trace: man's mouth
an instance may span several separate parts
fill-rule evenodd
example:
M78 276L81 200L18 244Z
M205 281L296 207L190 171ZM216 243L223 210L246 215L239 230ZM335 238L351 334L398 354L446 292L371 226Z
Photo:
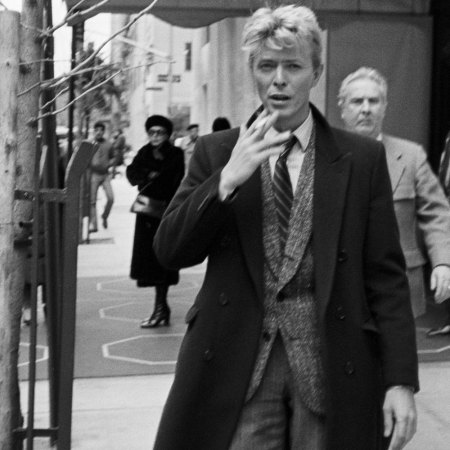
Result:
M283 94L271 94L273 95L269 95L269 99L276 102L284 102L289 100L291 98L287 95Z

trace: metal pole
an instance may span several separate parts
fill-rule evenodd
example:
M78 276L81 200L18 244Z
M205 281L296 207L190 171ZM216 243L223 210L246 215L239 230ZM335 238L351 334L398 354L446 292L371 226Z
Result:
M83 142L77 152L75 152L69 164L66 176L66 199L63 217L63 252L62 256L63 274L63 285L61 319L61 348L65 350L61 353L60 366L60 378L59 405L60 419L58 438L58 450L70 450L71 440L71 430L74 362L76 316L77 280L77 262L80 189L80 180L82 175L86 170L94 152L94 147L91 143Z

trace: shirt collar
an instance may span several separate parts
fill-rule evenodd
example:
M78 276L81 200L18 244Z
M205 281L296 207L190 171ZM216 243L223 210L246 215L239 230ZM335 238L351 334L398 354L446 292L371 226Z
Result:
M310 109L308 115L305 120L297 129L293 130L292 134L295 135L300 144L303 152L305 151L308 145L310 140L313 127L313 119L312 114ZM268 130L269 136L274 136L279 133L272 127Z
M308 145L310 140L313 127L313 120L311 110L309 110L308 116L302 124L298 128L293 131L293 133L296 137L300 143L303 151L305 151Z

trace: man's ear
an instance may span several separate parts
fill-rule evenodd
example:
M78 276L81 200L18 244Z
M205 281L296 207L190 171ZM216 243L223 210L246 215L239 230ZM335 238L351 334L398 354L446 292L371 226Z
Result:
M316 86L323 72L324 67L323 64L321 64L316 68L314 70L314 86Z

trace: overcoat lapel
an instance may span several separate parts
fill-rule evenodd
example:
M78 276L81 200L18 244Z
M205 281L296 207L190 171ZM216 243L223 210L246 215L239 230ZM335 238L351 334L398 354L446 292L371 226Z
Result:
M393 193L394 193L398 185L402 175L406 167L404 162L403 162L401 149L397 148L391 144L388 136L383 136L382 141L385 147L386 153L387 162L390 179Z
M236 218L241 245L242 246L245 260L259 299L262 306L263 298L263 257L264 253L263 246L262 228L263 224L262 211L261 176L260 168L253 173L253 174L241 187L237 196L233 204Z
M333 137L332 132L321 116L316 114L316 152L313 209L313 243L315 275L316 299L318 303L319 315L322 319L329 301L335 272L339 239L344 211L346 192L350 173L351 163L350 154L342 153Z

